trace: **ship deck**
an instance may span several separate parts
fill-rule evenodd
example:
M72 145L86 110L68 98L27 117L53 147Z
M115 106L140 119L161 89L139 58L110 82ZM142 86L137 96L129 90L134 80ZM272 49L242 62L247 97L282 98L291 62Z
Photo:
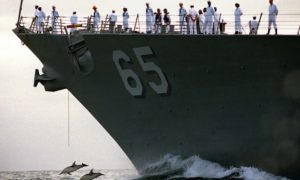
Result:
M188 22L185 22L181 33L180 30L179 22L175 20L169 25L162 24L158 26L153 23L152 30L151 32L146 32L146 22L144 21L145 17L137 14L133 21L129 21L129 28L125 31L121 21L117 22L114 27L110 27L109 22L108 15L100 22L98 27L94 27L92 17L78 17L78 24L72 25L70 23L70 17L64 16L60 16L53 25L51 21L51 17L47 16L42 26L42 32L38 32L37 18L31 17L21 16L17 25L25 28L27 33L37 33L61 35L77 32L87 34L98 34L137 35L145 34L152 35L190 35ZM280 14L278 22L279 35L300 35L300 14ZM202 27L197 22L197 35L235 35L235 22L228 20L235 18L230 14L221 14L219 22L217 26L218 30L216 33L209 34L201 32ZM266 35L268 26L268 22L265 17L269 16L261 14L255 16L259 17L258 26L254 33L250 33L249 20L256 14L245 14L243 19L249 19L242 21L242 31L240 35ZM179 17L175 15L171 15L171 19L179 19ZM122 19L122 16L117 18ZM271 29L271 33L274 34L274 33ZM50 26L55 26L54 28Z

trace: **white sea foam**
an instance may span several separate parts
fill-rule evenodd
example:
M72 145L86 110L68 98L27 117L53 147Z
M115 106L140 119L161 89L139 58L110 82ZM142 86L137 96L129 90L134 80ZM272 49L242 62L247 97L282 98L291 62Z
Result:
M226 176L228 176L239 170L237 168L233 168L227 169L221 166L220 164L212 162L202 159L198 156L193 156L189 158L185 161L189 161L188 165L185 165L184 170L184 177L189 177L187 178L194 177L214 178L222 178Z
M172 154L167 154L162 158L158 161L147 165L140 173L145 177L162 177L163 179L182 178L197 178L195 177L223 179L222 178L232 179L236 178L248 180L288 180L287 178L276 176L272 174L266 172L253 167L234 167L226 168L217 163L205 160L196 155L188 158L184 159L180 156L170 155Z
M276 176L272 174L268 173L264 171L262 171L256 168L250 167L241 167L241 177L245 179L246 180L288 180L287 178Z
M287 178L276 176L272 174L266 172L253 167L232 167L228 168L224 167L217 163L212 162L202 159L198 156L192 156L184 160L181 156L176 156L169 154L162 158L158 161L150 164L142 171L142 177L138 178L144 180L165 180L190 178L194 178L201 177L199 178L231 179L235 179L235 178L247 180L288 180ZM89 168L84 170L80 170L75 172L70 175L59 175L60 171L38 171L16 172L0 172L0 179L13 179L20 180L43 179L62 179L77 180L85 174L91 170ZM100 172L106 174L98 179L112 180L129 180L137 178L137 172L134 170L94 170L94 172Z

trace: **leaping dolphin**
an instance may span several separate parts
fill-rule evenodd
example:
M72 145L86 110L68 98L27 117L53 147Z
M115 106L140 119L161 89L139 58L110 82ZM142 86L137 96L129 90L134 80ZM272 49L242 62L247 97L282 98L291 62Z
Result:
M100 176L105 175L101 173L94 173L92 168L91 171L87 174L86 174L79 179L82 180L92 180Z
M74 161L72 165L67 167L61 171L62 172L58 175L64 174L68 174L71 175L71 173L77 170L86 166L89 166L83 163L80 165L76 165L76 161Z

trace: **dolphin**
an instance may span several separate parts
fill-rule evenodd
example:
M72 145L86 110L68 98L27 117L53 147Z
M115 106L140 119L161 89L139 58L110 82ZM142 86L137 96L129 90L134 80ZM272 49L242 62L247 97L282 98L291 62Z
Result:
M76 165L76 161L74 161L72 165L67 167L63 169L59 175L63 174L67 174L71 175L71 173L77 170L86 166L89 166L83 163L80 165Z
M92 168L91 171L87 174L83 175L80 179L81 180L92 180L100 176L105 175L101 173L94 173Z

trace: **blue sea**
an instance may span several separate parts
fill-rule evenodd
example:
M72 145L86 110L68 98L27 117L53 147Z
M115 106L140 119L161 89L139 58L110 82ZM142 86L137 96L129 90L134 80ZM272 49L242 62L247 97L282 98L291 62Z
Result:
M140 171L140 175L135 169L130 169L114 170L110 169L94 170L95 173L98 172L105 174L95 179L112 180L176 180L190 179L197 180L237 179L250 180L288 180L288 178L278 176L253 167L224 167L217 163L205 160L196 155L188 158L184 159L179 156L169 154L162 157L158 162L149 163L145 168ZM0 180L53 180L78 180L84 175L89 173L90 169L86 167L74 172L70 175L59 175L60 171L30 171L8 172L0 172Z

